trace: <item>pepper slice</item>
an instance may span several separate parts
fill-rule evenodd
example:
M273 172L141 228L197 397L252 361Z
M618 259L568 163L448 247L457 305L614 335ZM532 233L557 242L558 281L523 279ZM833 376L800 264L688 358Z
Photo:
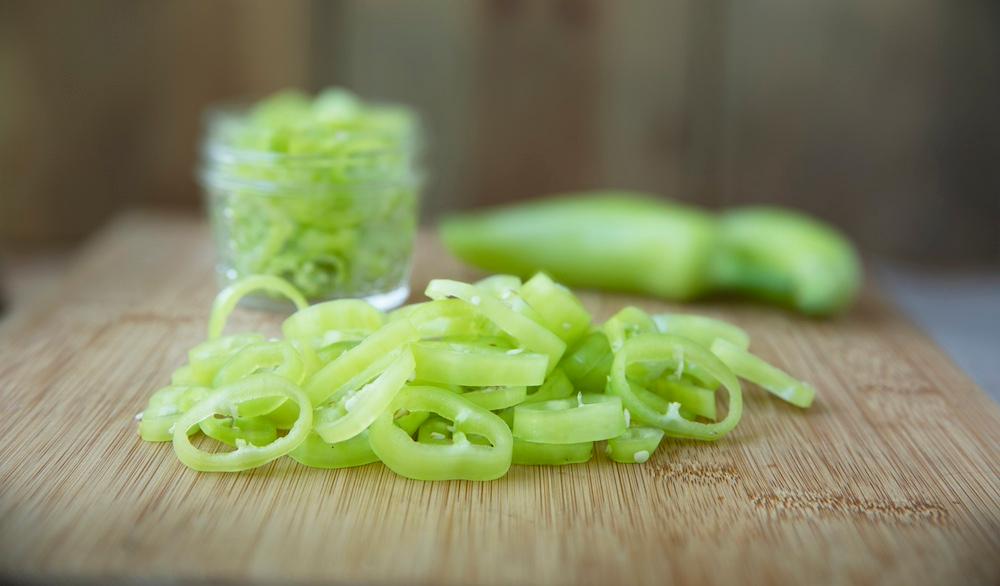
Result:
M739 382L726 365L702 346L686 338L664 334L641 334L626 341L621 350L615 356L607 392L620 397L624 406L630 411L631 415L648 424L664 430L668 435L703 440L715 440L732 430L738 422L742 413L742 397ZM643 361L660 361L673 362L679 367L683 363L696 364L714 378L720 381L728 393L729 403L727 416L717 423L700 423L686 419L680 413L681 403L669 402L663 412L640 396L641 393L656 396L646 389L628 379L627 370L631 364Z
M758 385L774 395L789 403L802 408L807 408L812 404L816 392L813 386L805 382L798 380L756 356L734 345L723 339L718 339L711 345L711 351L739 377Z
M277 428L272 422L262 417L210 417L200 422L199 427L204 434L209 437L233 447L237 446L237 441L242 441L257 446L265 445L274 441L277 437Z
M491 480L504 476L511 464L513 439L509 428L498 416L449 391L433 387L407 387L398 396L392 407L381 415L370 427L370 442L373 450L386 465L396 473L412 479L425 480L463 479L468 480ZM398 409L434 412L454 422L453 443L446 445L427 444L416 442L403 430L393 423L393 413ZM468 441L467 434L483 436L491 445L477 445Z
M307 301L297 289L287 281L272 275L251 275L233 283L218 293L214 300L210 316L208 328L208 339L213 340L220 337L230 315L243 296L255 291L262 290L282 295L290 300L299 311L306 309L309 305Z
M171 385L176 386L209 386L212 382L212 378L200 377L196 376L193 369L189 363L175 369L171 375Z
M644 311L634 306L627 306L613 316L603 325L602 330L606 336L612 352L617 352L628 338L641 333L648 333L657 331L657 326L651 317Z
M208 340L197 345L188 351L188 358L191 378L204 386L210 386L219 370L234 355L240 350L250 344L264 341L264 336L252 333L242 333Z
M472 285L456 281L436 279L429 282L425 294L433 299L452 297L460 299L477 308L483 315L516 340L527 350L547 355L549 359L548 371L554 369L566 348L565 343L557 336L531 319L510 308L494 296Z
M490 386L466 392L462 395L465 399L474 403L481 407L490 411L494 411L503 409L523 403L527 396L527 388L524 386Z
M658 331L662 333L681 336L692 340L707 348L711 346L715 339L721 338L745 350L749 348L750 340L749 334L745 330L727 322L700 315L690 314L674 314L664 313L655 315L651 317Z
M370 335L357 345L344 352L313 375L306 384L304 389L314 404L321 404L335 394L350 388L355 388L370 380L386 369L393 358L393 353L408 344L418 339L420 334L408 320L402 319L387 324Z
M641 333L650 333L656 331L656 324L646 312L634 306L627 306L608 319L602 327L602 330L606 336L612 352L618 352L622 347L627 339ZM651 382L663 375L667 367L666 363L654 363L638 362L630 365L628 375L645 383Z
M414 437L420 427L431 415L429 412L408 412L405 410L398 410L394 417L394 424L404 430L409 436ZM409 386L420 386L422 385L412 384Z
M466 387L459 385L448 384L428 381L415 378L414 380L407 382L408 386L414 387L429 386L441 388L457 394L462 394L466 392Z
M603 393L607 384L609 374L614 357L606 336L601 332L597 331L585 336L564 358L559 365L577 390L588 393Z
M462 336L494 336L500 331L473 307L460 299L439 299L402 307L389 314L389 321L406 318L419 330L421 338L428 339Z
M593 455L593 442L588 442L564 444L551 444L530 442L514 438L512 463L520 465L562 465L584 463L590 460Z
M504 290L494 295L506 306L515 312L527 318L558 336L558 334L549 328L543 316L526 301L517 290Z
M608 440L605 453L614 461L621 463L645 463L658 447L664 435L664 430L648 427L630 427L623 435Z
M326 442L315 432L310 433L305 441L294 450L288 454L291 458L303 465L315 468L332 469L355 467L379 461L377 457L371 449L369 442L369 434L367 430L348 440L332 444Z
M308 340L313 341L315 347L323 347L346 338L345 333L352 337L361 338L382 326L385 321L384 314L365 301L354 299L342 299L315 304L292 314L282 323L282 332L286 338ZM335 334L338 339L329 339L329 334Z
M454 428L448 420L436 415L432 415L418 427L416 438L418 442L426 444L448 444L452 443L451 438Z
M516 438L537 443L570 444L604 440L620 435L625 431L626 427L621 398L608 395L579 393L576 398L555 400L537 403L519 405L515 407L512 431Z
M521 279L517 276L502 274L497 274L486 277L474 283L474 286L497 298L514 311L527 317L539 324L547 327L543 317L521 296L522 284Z
M683 360L683 351L679 350L673 361L637 361L629 365L627 373L629 378L637 381L644 385L653 384L665 377L679 381L694 379L701 385L714 390L719 385L718 381L706 373L695 363L688 363ZM639 334L657 332L657 324L645 311L629 305L621 310L606 322L602 328L608 339L612 352L618 351L627 339Z
M627 377L643 385L651 385L664 378L676 381L695 382L700 386L713 390L719 387L719 381L704 370L698 363L684 360L683 347L678 347L670 360L638 360L631 363L627 370ZM612 351L618 352L626 340L640 334L654 333L658 331L658 327L654 319L640 309L631 306L623 309L605 323L603 329L608 338ZM698 318L689 321L687 325L699 323L700 316L684 316ZM714 335L702 333L700 337L706 337L711 340L716 339ZM702 318L711 322L711 318Z
M257 467L292 451L305 440L312 426L312 406L307 395L287 379L271 374L253 375L221 389L199 402L178 419L174 426L173 445L177 457L186 465L193 469L206 472L240 471ZM299 416L287 434L264 446L255 446L236 440L236 449L229 452L208 453L200 450L191 443L186 431L218 413L237 417L241 414L239 408L241 404L273 397L289 399L298 406Z
M216 374L213 381L213 386L218 387L225 386L254 373L266 371L285 378L297 384L301 384L305 376L305 367L304 362L299 353L290 343L283 341L269 341L253 343L246 345L230 358L220 369Z
M407 317L419 331L422 339L464 336L497 335L497 328L490 323L470 305L459 299L441 299L403 307L390 314L390 322Z
M456 431L454 425L449 421L437 415L431 415L419 428L417 435L417 441L421 443L430 444L449 444L453 443L455 439L455 435L462 432ZM489 445L489 442L481 436L473 434L465 434L466 439L471 443L478 445Z
M683 380L674 380L666 376L654 382L649 389L669 402L676 402L681 404L682 409L696 415L712 420L717 420L717 413L715 391L710 389L704 388Z
M352 340L336 342L315 351L316 356L320 366L311 374L315 374L322 367L328 365L348 350L358 345L360 341Z
M141 419L138 428L139 433L144 441L159 442L171 441L173 434L173 427L176 422L186 411L209 395L212 391L206 387L181 385L171 385L157 391L151 395L146 408L140 415ZM197 427L187 430L191 432L197 431Z
M525 397L523 403L535 403L570 397L574 392L574 387L565 373L561 368L556 368L549 376L542 385Z
M414 374L414 358L409 349L403 348L387 368L372 381L358 389L347 387L331 396L329 403L319 406L316 410L314 431L327 443L343 442L363 432L388 407L407 381Z
M248 344L235 353L219 370L214 378L213 387L223 387L249 375L261 372L268 372L286 378L296 384L301 384L306 374L305 362L296 348L288 342L277 340ZM279 397L262 399L262 404L258 406L253 403L248 403L241 407L245 410L254 410L266 413L265 418L281 429L288 429L299 415L295 404ZM223 435L227 433L216 425L217 432ZM206 435L212 435L205 430L203 425Z
M520 278L516 276L507 274L496 274L484 278L476 282L475 285L496 296L501 298L505 292L517 292L521 290L522 286L522 282Z
M542 324L558 336L567 344L571 344L585 335L591 323L591 316L576 296L567 288L554 282L549 276L543 273L537 273L520 288L520 295L540 316Z
M475 387L500 386L537 386L545 381L548 359L545 355L514 349L505 350L488 346L439 341L422 341L411 345L416 362L416 378L430 382Z
M677 354L670 360L659 360L637 361L629 365L627 372L629 379L645 386L655 386L662 380L676 381L697 386L714 391L720 386L720 382L699 365L693 362L684 360L683 350L679 350Z
M326 362L321 361L320 355L314 347L307 341L292 339L289 342L301 358L304 370L303 381L305 381L321 368Z

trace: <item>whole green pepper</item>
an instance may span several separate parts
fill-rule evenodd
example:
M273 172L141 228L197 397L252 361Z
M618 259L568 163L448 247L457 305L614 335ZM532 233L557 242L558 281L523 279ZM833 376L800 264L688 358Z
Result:
M855 297L861 281L860 263L852 244L833 228L802 214L775 207L746 207L723 213L720 218L719 241L710 266L710 279L717 290L741 293L791 306L804 313L814 315L830 314L847 307Z
M544 200L475 215L453 217L443 222L441 235L449 249L465 261L486 270L529 277L539 270L545 271L555 280L566 284L640 292L675 299L688 299L708 291L707 270L716 235L716 222L710 215L689 207L654 200L631 194L602 193L583 197L569 197Z
M612 191L568 195L477 213L449 217L441 224L441 236L446 246L462 260L485 270L529 276L540 270L569 285L634 292L675 300L687 300L715 292L736 292L787 305L807 314L824 315L841 310L853 300L860 282L859 261L852 245L837 231L809 217L782 209L757 207L733 210L716 216L699 209L631 192Z

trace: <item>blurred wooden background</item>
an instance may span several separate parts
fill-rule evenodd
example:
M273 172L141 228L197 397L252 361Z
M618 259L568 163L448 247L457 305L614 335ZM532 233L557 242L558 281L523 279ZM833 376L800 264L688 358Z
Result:
M339 83L370 97L410 103L423 112L430 135L425 219L431 221L445 210L523 199L560 190L617 186L650 191L712 207L751 202L773 202L802 208L841 225L871 253L931 261L1000 261L1000 3L989 1L884 0L605 2L594 0L378 1L322 2L96 0L39 2L0 0L0 244L13 249L81 239L120 208L151 205L194 208L201 199L193 178L203 107L219 100L262 95L290 85L312 90Z

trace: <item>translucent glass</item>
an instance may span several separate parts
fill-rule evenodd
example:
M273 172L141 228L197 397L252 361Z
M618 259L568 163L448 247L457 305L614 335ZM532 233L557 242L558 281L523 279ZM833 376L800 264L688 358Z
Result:
M407 298L421 180L417 164L417 127L412 117L402 119L391 130L324 127L304 131L299 127L287 142L274 147L275 137L246 123L247 114L235 110L220 110L209 114L200 174L218 253L217 271L221 287L249 274L270 274L289 280L312 302L341 298L364 298L383 311L398 306ZM282 302L259 296L251 300L254 305L275 306Z

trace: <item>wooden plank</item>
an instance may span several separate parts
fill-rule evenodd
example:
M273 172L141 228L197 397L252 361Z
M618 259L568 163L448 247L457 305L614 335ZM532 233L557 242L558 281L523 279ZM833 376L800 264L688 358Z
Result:
M977 104L996 103L1000 71L980 60L998 44L981 40L978 23L985 22L988 3L944 3L933 0L823 0L807 3L790 0L770 0L761 3L729 2L725 17L723 99L712 115L718 118L714 170L721 184L720 206L764 202L795 207L829 220L844 229L867 251L922 260L997 260L1000 250L996 227L1000 209L995 187L980 191L980 187L1000 185L995 166L978 164L983 153L999 151L992 137L1000 136L1000 115ZM954 145L977 145L967 150Z
M704 154L702 119L695 111L698 95L688 87L689 81L700 81L693 73L693 54L709 42L696 33L692 15L703 3L685 1L681 2L635 2L603 4L598 37L600 44L600 58L597 64L600 77L598 106L600 125L599 139L601 174L597 185L615 186L661 194L677 199L708 203L712 200L694 184L694 174L705 169L704 160L696 157Z
M811 321L769 308L719 303L699 304L696 310L730 319L750 330L760 355L816 383L821 394L814 408L804 413L748 387L745 417L735 432L716 444L670 441L644 466L616 465L600 457L585 465L560 468L514 467L506 478L492 483L422 483L399 478L380 465L340 471L311 470L286 459L247 474L201 475L179 465L168 446L140 442L132 417L202 336L213 291L211 250L205 226L185 218L130 216L111 227L79 258L54 301L40 303L0 334L0 578L37 580L152 581L454 583L996 583L1000 576L1000 458L1000 410L923 335L870 291L852 313L836 321ZM421 238L413 283L419 291L431 276L469 276L427 234ZM602 319L626 302L663 310L673 305L633 297L585 293L584 302ZM233 326L275 328L279 317L240 310Z
M202 197L194 179L205 108L220 101L245 99L308 84L309 24L312 3L307 0L222 2L210 3L187 0L165 3L98 0L85 4L0 3L0 151L0 173L5 179L4 195L0 198L0 242L63 242L88 235L122 208L155 204L193 207Z
M599 26L602 13L600 3L590 0L571 2L505 2L496 0L484 4L478 31L478 58L472 76L476 141L469 162L473 172L465 205L507 203L543 194L588 188L600 183L597 110L599 103Z
M416 3L405 0L383 0L379 2L350 1L334 3L313 2L310 6L311 34L310 83L315 89L335 85L349 88L365 99L406 104L420 113L426 144L420 156L427 169L421 210L426 217L435 217L445 211L466 205L462 202L473 195L470 185L472 170L471 157L478 140L478 120L474 118L475 88L472 82L479 52L479 31L484 4L443 0L428 0Z

